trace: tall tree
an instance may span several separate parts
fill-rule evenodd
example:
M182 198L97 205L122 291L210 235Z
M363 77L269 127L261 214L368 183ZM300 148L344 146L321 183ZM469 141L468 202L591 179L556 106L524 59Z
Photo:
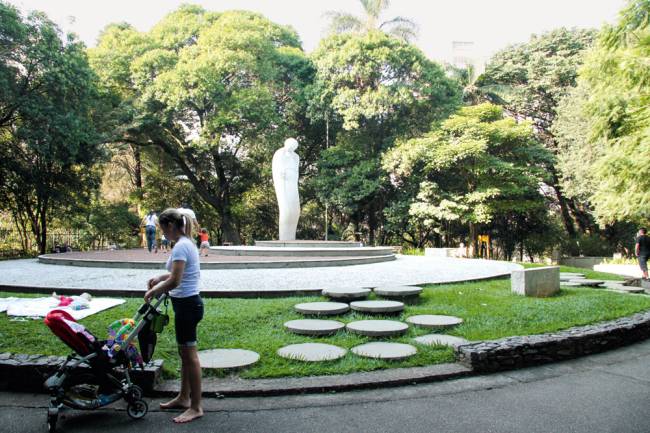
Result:
M141 146L155 146L170 156L194 187L198 195L217 211L225 240L239 243L240 237L233 213L237 202L260 178L273 152L288 134L296 135L299 141L309 141L296 113L304 111L305 100L302 91L314 72L309 61L302 51L298 37L292 29L275 24L258 14L239 11L219 13L208 12L197 6L185 5L166 17L149 32L141 34L128 25L111 25L103 32L96 49L91 51L92 64L116 100L116 115L118 126L113 141L131 143Z
M392 147L398 137L412 137L426 131L431 123L448 115L459 104L460 92L456 84L446 77L442 68L428 59L415 47L378 31L373 31L362 35L340 35L325 39L312 56L318 72L310 90L311 98L310 112L313 120L325 118L329 120L334 145L322 153L317 180L322 201L335 204L348 215L356 226L367 222L371 244L375 242L376 231L382 225L383 211L391 195L391 186L388 178L381 168L381 153Z
M486 102L480 105L465 107L423 136L402 142L386 154L383 161L384 168L389 171L394 182L400 184L418 183L418 194L410 205L409 214L425 226L441 231L447 221L457 221L470 226L470 239L475 242L478 226L488 227L496 221L526 220L537 213L545 213L545 202L539 191L539 186L545 177L543 165L551 160L551 156L535 139L529 122L517 123L514 119L504 117L502 108ZM520 230L519 235L525 236L525 232Z
M329 30L329 34L338 34L350 32L357 33L366 33L375 30L380 30L385 32L390 35L400 39L406 42L411 42L417 37L418 31L418 27L415 22L410 19L399 16L386 21L381 21L380 16L390 5L390 0L359 0L363 9L363 16L359 17L346 12L336 11L330 11L325 14L330 21Z
M562 28L537 36L533 36L529 42L509 47L496 54L487 66L485 72L477 82L477 86L498 85L510 87L509 97L503 106L516 117L532 121L537 135L546 148L557 154L557 144L551 128L557 116L557 105L576 85L577 71L583 60L585 50L591 46L596 32L589 30L570 30ZM593 229L589 215L577 208L574 202L566 199L561 188L557 168L551 163L547 168L550 174L549 185L554 191L566 231L572 236L575 236L574 219L583 232Z
M41 253L46 252L48 225L52 211L66 207L75 207L80 200L87 201L89 192L96 188L98 183L94 164L102 155L99 144L101 140L95 128L100 111L96 78L88 64L84 46L72 36L63 37L60 30L42 13L32 12L24 18L15 8L0 2L0 38L3 42L0 55L0 203L9 207L20 226L29 226Z
M597 47L588 56L580 72L579 91L572 111L571 106L561 113L565 116L563 132L567 135L565 158L569 163L578 164L574 158L579 155L588 155L580 164L591 173L587 178L569 177L570 182L591 201L601 224L610 224L617 221L636 222L646 224L650 215L650 108L650 0L631 0L621 12L619 22L613 26L605 26L600 35ZM570 129L570 125L582 125L581 130ZM571 123L572 118L579 121Z

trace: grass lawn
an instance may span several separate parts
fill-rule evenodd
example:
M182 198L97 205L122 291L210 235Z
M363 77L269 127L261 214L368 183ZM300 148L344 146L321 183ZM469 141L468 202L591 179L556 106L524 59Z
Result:
M447 333L473 340L494 339L509 336L543 333L612 319L650 309L650 296L622 294L600 289L565 287L557 296L543 299L522 297L510 293L510 281L506 279L470 283L426 286L420 299L407 305L405 310L401 315L380 317L352 312L333 318L346 323L355 320L374 318L389 318L401 321L414 314L442 314L460 316L465 322ZM241 348L254 350L262 356L256 365L238 372L241 377L252 378L333 374L396 367L419 366L454 361L453 352L450 348L418 346L418 354L405 361L392 362L360 358L350 353L340 360L321 363L307 363L280 358L274 353L283 345L306 342L331 343L348 349L372 339L342 332L332 337L317 338L294 335L284 330L284 321L303 318L293 310L294 303L316 301L319 297L293 297L273 299L205 299L206 316L199 326L199 349L220 348ZM70 350L54 336L40 320L12 321L0 313L0 352L65 355ZM92 316L80 321L99 338L105 338L106 326L115 319L132 316L141 303L140 299L128 298L125 304ZM165 359L165 373L167 377L177 377L179 363L174 340L173 326L169 326L160 337L155 357ZM427 330L412 327L406 335L389 341L410 343L413 336L428 334ZM621 279L619 277L577 269L591 278ZM14 293L0 292L0 297L21 296ZM572 271L576 268L563 268L562 271Z

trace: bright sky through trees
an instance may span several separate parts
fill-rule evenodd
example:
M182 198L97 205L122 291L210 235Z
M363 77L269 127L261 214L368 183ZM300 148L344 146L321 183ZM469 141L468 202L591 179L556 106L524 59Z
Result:
M624 4L624 0L547 0L543 2L536 0L394 0L385 14L387 18L401 16L413 19L419 25L420 31L416 44L431 58L439 60L452 60L451 41L473 41L476 45L476 56L487 57L508 44L527 41L532 33L539 33L559 27L599 27L605 22L613 22ZM327 11L334 10L360 14L361 6L358 0L331 0L327 2L296 0L128 0L97 1L77 0L8 0L13 4L27 10L35 9L44 11L65 30L76 32L87 45L94 46L99 32L107 23L126 21L140 30L147 30L165 15L183 3L199 4L210 10L246 9L259 12L276 23L292 25L300 36L307 51L312 51L325 32L327 21L323 14Z

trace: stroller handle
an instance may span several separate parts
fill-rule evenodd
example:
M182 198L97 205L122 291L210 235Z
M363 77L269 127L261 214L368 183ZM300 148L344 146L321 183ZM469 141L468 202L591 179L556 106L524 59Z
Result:
M168 294L164 293L159 296L154 302L150 303L144 303L138 310L133 320L135 322L135 326L126 339L125 344L126 346L134 340L145 325L147 319L147 315L152 311L154 311L168 298Z

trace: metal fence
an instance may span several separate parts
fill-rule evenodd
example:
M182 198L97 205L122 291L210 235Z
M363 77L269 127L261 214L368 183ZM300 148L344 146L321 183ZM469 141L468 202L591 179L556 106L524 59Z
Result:
M67 246L74 250L104 249L108 248L108 244L107 240L102 238L96 239L87 232L79 230L74 230L62 231L58 230L47 234L46 245L47 252L53 252L56 246ZM30 232L26 252L20 232L15 229L0 228L0 256L15 256L23 254L34 254L38 252L38 247L32 234Z

